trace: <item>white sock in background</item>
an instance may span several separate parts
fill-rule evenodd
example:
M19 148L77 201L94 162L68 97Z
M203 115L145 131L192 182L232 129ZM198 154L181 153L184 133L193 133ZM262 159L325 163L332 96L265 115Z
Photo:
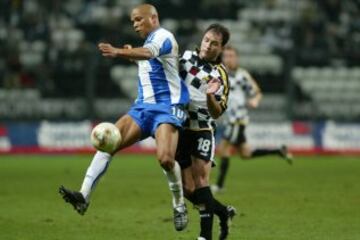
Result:
M180 204L184 204L184 200L182 183L181 178L181 170L179 165L178 162L175 161L174 167L172 170L168 171L163 170L168 180L169 188L173 195L173 206L176 207Z
M112 156L108 153L97 151L93 158L92 162L88 168L82 185L80 191L86 200L89 201L90 195L100 178L105 172L111 160Z

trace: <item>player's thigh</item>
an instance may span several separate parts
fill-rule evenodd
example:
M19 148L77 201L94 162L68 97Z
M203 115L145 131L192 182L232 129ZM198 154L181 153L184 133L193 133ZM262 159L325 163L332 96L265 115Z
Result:
M225 151L224 151L226 147L227 143L226 144L227 140L223 139L221 139L221 140L218 147L218 152L222 157L225 153Z
M235 146L228 141L229 140L223 139L222 139L219 146L219 153L221 157L229 157L233 154Z
M194 145L191 150L192 160L192 169L193 177L195 182L196 188L204 187L209 185L209 180L211 168L213 164L214 159L215 147L215 142L214 133L211 131L193 131L191 137L193 140Z
M189 138L188 133L188 131L184 130L183 131L179 131L179 135L175 159L179 164L182 170L186 169L190 167L192 163L191 156L191 151L192 147L194 144L193 138Z
M191 131L190 129L190 134L187 135L188 141L192 140L192 146L189 150L191 154L194 158L198 158L202 159L206 161L212 161L214 160L215 150L215 137L213 132L209 130L197 131Z
M247 158L251 156L251 151L250 147L247 143L247 139L245 133L246 125L240 124L232 124L231 127L232 131L231 133L226 140L228 141L228 147L226 150L227 156L230 156L237 152L244 158Z
M126 114L118 120L115 124L119 129L122 136L122 140L118 150L120 150L131 145L135 143L141 139L141 130L139 126L130 116Z
M168 158L175 159L175 154L177 146L178 140L178 131L173 125L165 123L159 125L155 133L155 137L157 148L157 155L160 160L163 158Z
M242 142L244 143L240 143L238 147L238 151L241 157L243 158L247 158L251 157L251 153L252 151L250 145L246 142Z
M246 142L246 138L245 131L246 126L242 124L229 124L226 128L224 132L223 137L225 139L230 143L235 146L239 146L241 143Z

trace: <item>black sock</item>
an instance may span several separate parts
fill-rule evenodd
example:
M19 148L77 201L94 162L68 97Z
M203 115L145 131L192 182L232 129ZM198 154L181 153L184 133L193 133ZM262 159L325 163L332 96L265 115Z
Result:
M190 201L193 205L197 205L197 201L196 197L195 192L190 194L185 195L185 198Z
M254 158L267 155L279 155L281 154L281 150L279 149L255 149L251 154L251 158Z
M224 186L225 177L226 177L229 166L229 161L230 161L229 157L222 157L221 159L219 175L217 181L217 186L221 188Z
M213 197L214 214L218 216L221 219L225 217L227 217L227 207L220 202L216 199ZM193 192L192 194L185 196L187 200L189 200L193 205L197 205L197 201L198 202L195 197L195 195Z
M221 203L216 199L213 197L214 210L214 214L216 214L219 218L220 219L228 218L227 217L227 207Z
M199 235L207 240L211 240L212 238L212 232L213 220L214 208L213 197L211 192L210 187L202 187L204 188L196 189L194 193L194 194L198 203L200 218L200 226L201 230Z

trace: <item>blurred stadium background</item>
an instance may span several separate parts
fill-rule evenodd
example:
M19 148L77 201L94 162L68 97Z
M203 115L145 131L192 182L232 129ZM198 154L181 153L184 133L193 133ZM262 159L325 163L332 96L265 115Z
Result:
M176 0L166 1L154 0L146 2L154 4L158 8L163 26L174 32L180 45L181 52L187 48L195 48L200 40L202 30L212 22L220 22L229 27L232 33L231 43L239 49L241 56L241 65L252 73L259 83L264 93L264 98L259 109L251 111L252 124L248 130L249 140L256 145L269 145L287 142L294 151L303 152L318 151L360 153L360 2L356 0L215 0L198 1L188 0L180 1ZM49 0L5 0L0 2L0 152L85 151L89 149L88 133L96 121L113 121L126 112L136 95L136 66L120 59L110 60L101 57L96 47L98 41L106 41L121 46L126 43L140 45L141 41L133 30L128 15L131 7L143 1L137 0ZM151 142L143 146L152 146Z
M136 66L120 59L109 60L101 57L96 47L98 41L107 41L117 46L130 43L136 46L142 43L133 30L128 17L129 10L141 0L0 0L0 9L0 239L13 240L63 239L90 240L112 239L181 240L195 239L199 229L196 211L190 210L190 221L187 231L176 233L171 223L170 198L162 173L153 155L119 154L102 180L86 216L82 218L64 204L56 192L60 184L74 188L78 187L91 158L90 154L78 155L95 151L90 145L89 134L95 123L102 121L114 121L128 110L136 94ZM275 240L349 240L360 239L360 178L360 4L359 0L147 0L159 9L162 25L175 33L182 52L187 48L194 48L199 44L202 30L211 23L220 22L229 27L232 34L231 43L239 49L241 65L253 74L263 91L264 98L259 108L251 112L251 123L247 133L251 144L255 146L271 146L286 143L297 154L294 166L290 167L274 158L266 158L248 163L232 160L226 192L218 198L239 208L229 239ZM150 139L128 150L136 153L153 151L154 143ZM299 156L306 153L313 156ZM52 153L39 155L33 153Z

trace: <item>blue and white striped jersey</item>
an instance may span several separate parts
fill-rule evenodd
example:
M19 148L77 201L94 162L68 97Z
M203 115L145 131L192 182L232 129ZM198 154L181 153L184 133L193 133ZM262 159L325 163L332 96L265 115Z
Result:
M189 94L186 86L179 76L179 62L178 45L172 33L162 28L158 28L148 35L143 47L149 49L154 57L148 60L143 60L137 61L138 65L138 75L139 81L138 92L138 96L135 102L138 103L145 103L156 104L161 103L169 105L178 104L185 104L189 102Z

